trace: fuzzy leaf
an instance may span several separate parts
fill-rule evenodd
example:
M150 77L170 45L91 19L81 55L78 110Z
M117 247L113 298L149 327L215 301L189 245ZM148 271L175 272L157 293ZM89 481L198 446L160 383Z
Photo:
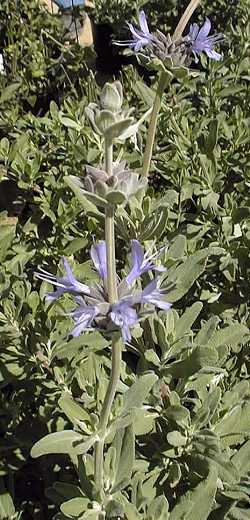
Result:
M72 430L66 430L59 432L51 433L47 435L34 444L31 450L31 457L36 458L43 455L57 453L61 453L66 454L73 451L73 442L82 440L82 435Z
M217 353L214 349L205 347L196 347L190 355L181 361L173 363L171 365L164 367L164 371L166 374L170 373L173 377L177 378L181 378L188 377L194 374L204 367L214 366L216 364L218 357Z
M179 500L179 501L172 511L170 515L170 520L207 520L207 519L212 508L215 495L217 488L217 478L216 471L212 470L209 474L207 478L200 483L196 488L188 492L183 496Z
M136 382L125 392L123 405L121 413L123 414L129 410L133 408L140 408L148 395L151 389L157 380L158 379L156 375L152 373L147 373L138 378Z
M15 509L11 495L9 494L5 488L3 483L3 479L1 477L0 484L0 520L7 520L12 519L14 514L15 514Z
M114 445L116 452L116 476L113 488L112 493L116 492L122 489L124 483L128 481L131 475L133 467L135 456L135 442L134 437L133 426L129 424L125 429L117 431L114 441Z
M158 496L153 500L149 506L147 514L147 520L168 520L169 518L169 513L168 509L169 509L168 503L165 497L163 496Z
M72 422L77 421L85 421L89 422L90 421L90 417L88 413L84 410L82 406L73 400L69 395L65 394L59 399L58 403L60 407L62 410Z
M168 293L168 300L170 303L175 302L184 296L193 284L199 277L203 272L205 268L209 252L208 253L208 249L203 249L205 250L199 251L192 255L179 266L177 267L170 268L167 275L167 282L173 282L177 287Z
M70 175L64 178L65 183L70 187L81 204L86 211L89 212L96 213L97 211L95 206L106 207L107 203L104 199L93 193L91 193L85 190L84 189L82 182L78 177Z
M60 508L63 514L67 515L71 518L77 518L85 511L86 511L88 504L88 499L82 497L77 497L69 500L61 504Z
M189 332L194 322L200 313L202 309L203 305L201 302L195 302L191 307L187 308L184 314L179 319L176 324L176 328L175 335L176 339L180 338L181 337L187 332Z
M209 341L207 347L212 347L216 349L221 345L226 345L230 347L235 347L238 343L242 342L245 336L249 334L249 329L244 324L236 323L229 326L219 330L215 332Z

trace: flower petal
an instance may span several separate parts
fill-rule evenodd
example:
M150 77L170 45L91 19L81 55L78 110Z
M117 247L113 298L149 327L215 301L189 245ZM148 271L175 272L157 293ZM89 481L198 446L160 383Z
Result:
M211 29L211 23L209 19L210 18L206 18L206 19L197 36L197 40L199 40L204 41L207 37Z
M86 295L90 295L91 291L88 286L80 282L75 278L71 269L66 259L63 256L63 262L66 272L66 276L62 277L57 277L44 270L40 268L41 273L35 273L35 277L51 284L59 288L53 293L48 293L46 298L48 301L52 301L58 298L66 292L71 293L82 293Z
M195 40L197 36L199 31L199 27L197 23L195 23L190 25L189 33L188 35L191 40Z
M209 58L214 59L216 61L220 61L222 57L222 55L215 51L211 49L205 49L205 52Z
M143 303L152 305L166 311L170 309L171 305L171 304L163 299L163 295L161 290L157 288L158 281L159 280L155 279L149 283L142 292L138 294L137 298L137 302L143 304Z
M70 314L73 318L76 324L71 333L74 337L80 336L81 332L82 332L91 326L94 319L98 314L99 312L98 307L85 305L83 301L83 304L79 306L76 310L70 313Z
M149 30L146 18L145 12L143 10L139 12L139 22L142 32L149 35Z
M112 306L110 316L114 324L118 326L121 329L123 340L128 343L131 339L130 327L136 323L138 319L136 311L131 306L130 302L124 301L120 301L113 305Z
M97 270L102 280L106 280L107 278L107 268L106 249L106 245L105 241L101 241L96 244L92 245L90 253L91 255L92 260L96 270Z
M70 266L65 257L62 258L64 266L64 267L66 271L67 277L69 281L73 285L74 285L76 280L70 267Z

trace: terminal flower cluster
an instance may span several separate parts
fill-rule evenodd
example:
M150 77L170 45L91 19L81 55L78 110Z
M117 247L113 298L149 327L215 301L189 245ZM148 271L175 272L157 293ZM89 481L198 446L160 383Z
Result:
M173 40L169 34L165 35L161 31L157 30L152 33L150 32L144 11L140 11L139 16L139 24L140 28L134 27L130 22L128 25L132 38L126 41L115 41L114 44L120 46L126 46L130 48L136 53L140 53L143 48L143 53L154 58L158 58L164 61L168 58L171 58L174 64L185 65L190 65L192 54L196 63L201 53L205 52L209 58L216 60L220 60L222 55L214 50L214 45L221 42L225 39L221 33L208 36L211 29L211 22L207 17L201 28L195 23L190 25L189 33L185 36L181 37L177 40Z
M159 277L154 278L143 290L136 288L136 283L143 273L155 271L159 273L165 271L164 266L153 263L161 253L162 249L150 256L144 253L143 248L137 240L131 240L131 269L125 278L121 281L117 281L118 301L112 304L108 302L107 285L107 274L106 245L105 241L101 241L91 247L91 258L94 266L100 277L101 281L98 285L91 287L80 282L76 279L66 259L62 258L66 274L62 277L57 277L42 269L36 273L36 277L55 286L56 290L47 294L47 300L52 302L58 299L65 293L70 293L73 297L77 308L70 313L75 325L71 333L75 338L88 328L96 328L109 331L120 329L124 341L128 343L131 339L131 329L138 321L142 312L146 310L145 306L153 307L167 311L172 305L165 300L163 291L159 287Z

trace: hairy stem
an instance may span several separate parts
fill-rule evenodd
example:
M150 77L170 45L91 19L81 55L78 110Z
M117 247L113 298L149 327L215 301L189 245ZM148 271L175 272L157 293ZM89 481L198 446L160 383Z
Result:
M105 169L106 173L110 176L112 176L113 170L113 146L112 141L108 140L110 139L105 139Z
M110 205L105 212L105 236L107 256L107 283L108 297L109 303L114 303L117 299L116 269L115 258L115 245L114 222L114 208Z
M145 177L148 177L151 160L152 156L155 137L156 130L157 120L161 105L163 93L170 79L170 74L169 76L165 71L161 72L156 92L153 108L151 115L148 131L145 149L143 159L143 163L141 175Z
M112 366L110 379L100 416L99 426L100 440L95 445L95 451L94 470L96 491L101 496L103 492L103 457L105 437L105 433L120 377L121 358L122 348L122 343L119 335L114 335L112 341ZM115 254L114 212L114 208L110 206L106 209L105 216L105 236L107 255L107 283L108 299L110 303L114 303L118 300L116 275ZM110 176L112 175L113 155L113 144L106 140L105 145L105 170Z
M101 435L104 435L105 431L107 427L109 417L119 381L120 377L121 356L122 348L122 343L120 338L114 338L112 342L112 365L111 376L107 391L105 397L102 410L100 415L100 419L99 426ZM99 493L102 492L103 486L103 461L104 441L103 437L95 444L95 481L96 489Z

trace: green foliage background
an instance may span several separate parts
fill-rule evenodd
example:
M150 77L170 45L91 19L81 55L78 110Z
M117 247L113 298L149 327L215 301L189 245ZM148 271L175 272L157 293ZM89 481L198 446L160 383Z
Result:
M249 516L250 425L249 352L249 270L250 214L249 204L250 134L249 48L250 38L249 0L230 1L202 1L196 17L201 22L206 14L211 17L215 29L225 32L224 59L218 63L201 62L199 76L183 84L173 83L164 96L151 172L150 187L142 209L134 206L118 216L116 221L118 266L122 273L130 239L137 237L149 245L156 235L158 244L170 243L164 261L168 269L166 281L175 284L168 294L173 307L170 312L145 321L135 330L132 348L124 352L121 381L113 421L122 417L122 397L134 383L145 381L144 392L139 400L133 425L137 436L134 457L129 431L125 429L127 453L112 463L112 444L106 459L106 474L123 493L127 519L247 520ZM94 50L83 50L76 45L64 46L63 27L59 19L40 8L35 0L2 0L0 8L0 42L6 73L0 76L0 322L0 376L1 388L0 421L1 476L0 519L61 519L77 517L59 505L77 497L78 476L68 456L54 454L35 459L30 456L31 447L46 434L72 428L80 412L76 405L85 411L89 432L93 430L107 386L110 369L110 352L108 342L98 333L83 334L79 339L67 339L71 324L63 315L70 307L70 301L64 300L52 307L43 301L47 286L33 278L39 264L56 273L61 255L68 257L80 279L90 282L96 279L87 256L94 237L102 238L103 216L88 203L83 208L63 180L68 174L83 175L85 163L96 164L102 160L102 144L93 134L83 112L87 104L97 99L101 84L107 79L112 80L112 73L99 69ZM178 1L139 2L104 0L95 3L96 36L99 24L110 24L115 38L125 34L124 22L136 15L136 9L143 6L153 26L164 30L172 28L187 2ZM152 105L156 78L149 76L146 85L139 69L128 63L114 70L123 84L127 104L134 106L137 119ZM123 155L134 169L141 166L145 127L141 128L136 147L127 142ZM86 455L87 474L91 475L91 455ZM152 383L145 379L149 370L156 376ZM116 65L118 50L112 50ZM124 472L124 483L119 482Z

